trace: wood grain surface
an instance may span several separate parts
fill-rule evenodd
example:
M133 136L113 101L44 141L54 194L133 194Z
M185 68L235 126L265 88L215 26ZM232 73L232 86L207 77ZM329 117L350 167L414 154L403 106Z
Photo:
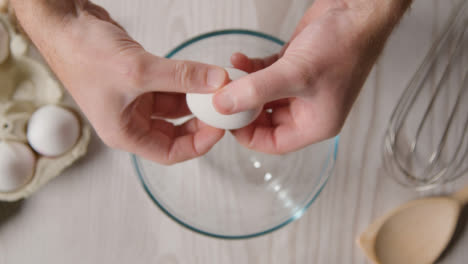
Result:
M89 155L50 183L28 200L12 204L0 203L0 264L53 263L147 263L170 264L182 263L199 264L211 263L234 264L242 263L263 264L306 263L332 264L367 263L365 257L355 243L356 237L377 217L404 202L418 197L451 192L468 183L468 176L430 192L421 193L401 187L393 181L383 168L381 155L384 132L393 108L405 86L418 66L447 17L455 1L443 0L415 0L413 6L390 39L383 54L371 74L342 132L336 169L324 191L301 219L271 234L249 240L229 241L201 236L181 227L166 216L154 205L143 190L133 170L128 154L106 148L94 134ZM286 40L292 33L296 24L312 1L294 0L99 0L102 5L149 51L161 55L189 37L211 30L229 28L244 28L263 31ZM468 222L468 213L464 214L454 245L444 255L439 263L462 264L468 259L468 228L463 228Z

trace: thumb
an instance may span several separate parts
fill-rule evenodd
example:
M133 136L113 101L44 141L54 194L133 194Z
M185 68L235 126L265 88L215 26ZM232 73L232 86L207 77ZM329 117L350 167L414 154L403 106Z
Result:
M216 110L223 114L230 114L260 107L269 102L288 97L296 96L298 92L303 86L299 78L295 77L299 75L294 69L295 67L290 67L290 64L283 59L281 59L270 66L264 69L245 76L228 84L215 95L213 100Z
M145 92L152 91L182 93L208 93L213 92L225 85L229 79L227 72L221 67L196 62L175 60L158 57L147 53L148 56L139 65L140 69L136 69L137 75L142 74L137 78L143 81L141 86Z

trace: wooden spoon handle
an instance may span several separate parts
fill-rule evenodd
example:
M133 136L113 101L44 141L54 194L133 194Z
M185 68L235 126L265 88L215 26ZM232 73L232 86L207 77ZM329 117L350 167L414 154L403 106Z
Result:
M454 194L453 197L461 202L463 205L468 204L468 186L467 186L462 189Z

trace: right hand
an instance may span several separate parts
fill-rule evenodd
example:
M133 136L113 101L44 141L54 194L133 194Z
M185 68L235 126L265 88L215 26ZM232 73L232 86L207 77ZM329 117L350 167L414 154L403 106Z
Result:
M163 164L171 164L193 158L204 154L218 141L222 138L224 131L206 125L197 119L193 119L177 127L162 119L180 117L191 114L185 102L185 93L207 93L215 91L227 83L229 77L223 68L193 62L171 60L155 56L147 52L125 32L123 28L115 22L103 8L85 0L11 0L12 4L23 27L90 121L103 141L110 146L128 151Z
M337 135L341 129L352 106L372 67L380 54L389 35L411 1L405 0L382 1L376 0L354 0L340 1L316 0L303 17L290 41L281 52L267 58L249 58L243 54L234 54L231 58L232 64L237 68L252 73L228 84L215 95L214 102L218 111L224 114L231 114L264 106L273 110L271 112L263 111L259 118L247 127L232 131L238 141L247 148L272 154L281 154L297 150L311 144Z

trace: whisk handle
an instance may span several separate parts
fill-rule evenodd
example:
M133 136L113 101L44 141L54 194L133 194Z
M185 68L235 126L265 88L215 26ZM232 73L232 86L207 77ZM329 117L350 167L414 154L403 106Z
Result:
M465 186L464 188L457 192L453 195L454 198L459 201L464 205L468 204L468 186Z

